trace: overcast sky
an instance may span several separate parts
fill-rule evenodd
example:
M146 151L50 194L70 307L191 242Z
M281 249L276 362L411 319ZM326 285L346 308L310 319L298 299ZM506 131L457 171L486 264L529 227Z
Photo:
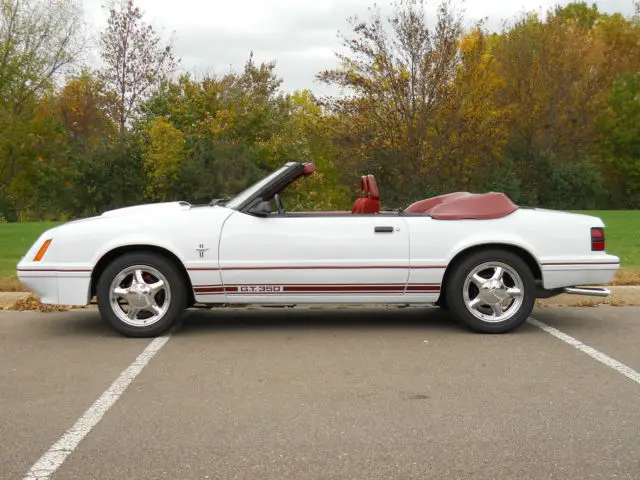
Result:
M327 87L315 82L315 73L336 65L334 53L339 47L338 31L348 32L347 16L366 16L368 7L373 4L373 0L136 0L144 12L146 21L151 23L162 36L168 38L173 34L175 52L182 60L181 67L187 71L223 73L231 69L240 70L253 49L256 61L277 60L277 74L284 80L283 88L289 90L309 88L318 94L328 93ZM510 19L524 11L544 12L553 5L567 1L535 0L468 0L457 4L465 9L466 24L470 25L481 18L487 18L486 26L499 31L503 20ZM108 0L84 0L85 15L94 32L103 28L106 22L106 10L100 7ZM633 0L599 0L599 11L632 14ZM390 11L391 0L376 0L384 13ZM427 2L428 12L433 13L438 2Z

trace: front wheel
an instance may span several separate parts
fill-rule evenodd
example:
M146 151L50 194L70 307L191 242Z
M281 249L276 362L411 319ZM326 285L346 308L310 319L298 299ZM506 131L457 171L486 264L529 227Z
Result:
M446 291L447 303L452 313L471 330L482 333L505 333L513 330L522 324L532 311L535 301L535 280L529 267L520 257L511 252L500 250L489 250L473 253L461 261L452 273Z
M160 335L169 329L179 318L186 307L187 299L187 290L179 270L175 264L164 257L151 253L137 252L123 255L109 264L100 277L97 287L98 305L102 318L123 335L131 337L152 337Z

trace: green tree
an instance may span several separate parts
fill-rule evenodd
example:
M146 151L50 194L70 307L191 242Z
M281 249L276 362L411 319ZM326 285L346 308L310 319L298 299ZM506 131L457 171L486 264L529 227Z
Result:
M605 135L602 144L602 160L603 170L613 188L611 189L615 205L634 208L640 208L640 73L628 73L616 81L607 99L606 107L600 115L600 127Z
M34 160L30 153L39 136L34 130L34 116L42 96L52 90L54 81L80 59L85 47L85 40L80 5L74 0L5 0L0 3L0 186L6 193L16 176Z
M15 113L19 113L22 109L24 102L48 90L53 79L65 71L67 67L78 61L85 50L86 40L83 28L81 6L76 0L3 0L0 4L0 99L11 102Z
M153 200L165 200L172 182L178 180L178 172L184 149L184 134L163 118L158 118L147 127L146 134L147 140L142 156L143 164L146 174L146 191L147 197Z
M447 101L439 104L434 120L431 124L428 144L431 170L425 169L420 172L422 176L431 180L438 179L441 184L452 190L472 190L487 182L488 178L493 176L508 139L509 107L498 102L497 95L504 87L504 80L496 71L494 65L496 61L486 34L481 28L477 28L461 37L459 48L459 61L455 76L448 86Z
M597 21L601 19L601 15L599 11L596 3L592 3L590 7L586 2L572 2L564 6L559 5L555 7L553 12L555 17L565 20L576 21L579 27L583 29L590 29L594 27Z
M283 193L288 211L313 210L333 210L350 208L352 203L349 189L340 184L341 176L335 160L339 151L329 140L331 126L334 119L324 114L321 106L309 90L294 92L286 97L288 114L279 134L272 139L271 146L274 158L288 158L303 162L314 162L318 168L312 176L302 178Z
M184 198L202 200L234 194L284 160L274 145L287 117L287 100L279 90L281 81L274 73L275 63L255 64L251 55L241 72L233 72L220 76L206 76L198 81L185 74L175 82L166 82L142 107L143 114L136 128L143 132L160 119L173 126L175 135L182 135L184 146L181 163L177 168L177 178L167 186L168 198ZM177 157L173 155L172 163L176 166Z
M426 152L432 122L439 105L447 101L450 91L449 86L456 73L459 37L462 31L462 17L446 2L440 4L433 30L429 25L422 0L401 0L394 4L394 11L385 24L378 9L372 10L369 20L351 19L352 37L342 36L342 44L346 52L337 54L340 64L339 68L322 72L318 75L321 81L346 89L347 97L326 99L326 103L342 122L335 138L342 148L341 162L355 172L351 180L355 183L358 171L366 168L376 173L380 180L380 186L388 192L399 192L396 202L405 201L416 193L412 181L420 178L420 171L434 171Z
M88 155L78 156L73 156L74 164L71 169L74 177L73 215L81 217L96 215L107 210L144 203L145 199L145 172L143 166L141 142L137 136L127 134L123 137L119 136L118 140L111 143L102 145Z

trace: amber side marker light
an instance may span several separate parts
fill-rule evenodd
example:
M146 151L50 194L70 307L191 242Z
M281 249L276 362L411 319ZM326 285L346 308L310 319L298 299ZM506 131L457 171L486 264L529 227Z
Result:
M52 241L52 239L47 239L43 244L35 256L33 260L35 262L37 262L41 260L45 254L50 245Z

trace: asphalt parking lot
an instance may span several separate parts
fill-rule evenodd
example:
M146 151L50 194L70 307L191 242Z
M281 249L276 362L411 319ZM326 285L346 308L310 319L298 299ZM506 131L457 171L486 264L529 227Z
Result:
M58 313L0 312L0 479L22 479L35 464L47 467L29 478L80 479L336 479L411 478L458 479L640 479L640 381L632 376L640 370L640 307L536 308L532 318L585 344L578 348L530 323L509 335L493 336L468 333L438 309L314 309L195 311L166 342L119 337L102 323L95 309ZM124 392L109 396L110 408L99 402L105 416L84 415L124 371L132 383L115 385ZM65 432L79 420L86 436ZM144 350L148 364L141 362L130 367Z

